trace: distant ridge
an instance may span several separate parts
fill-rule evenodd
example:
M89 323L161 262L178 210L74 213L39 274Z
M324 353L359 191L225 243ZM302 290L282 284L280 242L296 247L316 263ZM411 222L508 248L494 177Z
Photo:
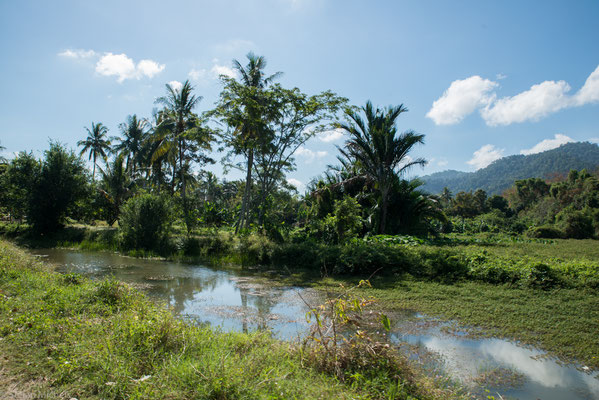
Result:
M419 178L425 182L422 188L427 192L435 194L439 193L447 186L454 194L461 191L474 191L478 189L483 189L489 194L499 194L513 185L514 181L518 179L535 178L548 178L556 174L566 174L572 169L580 170L585 168L593 172L599 165L599 145L587 142L565 143L558 148L535 154L527 155L514 155L505 157L495 161L488 166L473 172L466 172L451 170L435 173Z

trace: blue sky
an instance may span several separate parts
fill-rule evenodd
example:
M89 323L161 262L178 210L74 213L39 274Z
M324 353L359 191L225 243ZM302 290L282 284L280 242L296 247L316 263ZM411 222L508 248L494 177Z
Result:
M430 161L426 169L413 171L419 175L447 169L473 171L502 156L551 148L567 141L599 141L599 1L437 1L279 0L170 1L0 1L0 144L6 148L4 156L23 150L41 152L48 147L48 138L56 139L74 148L92 121L107 125L112 136L118 134L118 126L130 113L149 118L155 98L164 94L166 82L190 80L203 100L196 111L210 110L220 91L219 73L231 73L231 59L243 60L250 49L268 59L267 72L284 71L280 84L314 94L329 89L362 106L368 98L377 106L404 104L410 111L399 118L399 130L411 129L426 135L426 144L413 153ZM344 142L342 135L333 134L311 140L297 155L297 170L288 177L304 184L335 161L336 147Z

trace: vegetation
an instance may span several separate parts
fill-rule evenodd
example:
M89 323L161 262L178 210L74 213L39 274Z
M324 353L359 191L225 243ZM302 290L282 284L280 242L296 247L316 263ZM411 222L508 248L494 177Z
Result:
M415 373L405 359L380 354L371 362L366 361L362 352L355 345L343 353L344 364L337 364L336 373L328 370L318 345L301 348L298 344L276 342L264 333L245 334L220 332L209 328L190 326L177 319L164 307L152 303L142 295L125 285L113 280L93 282L77 275L63 275L51 272L30 257L4 242L0 242L0 294L3 300L0 304L0 350L11 361L2 368L20 376L46 377L26 386L30 391L26 396L43 393L48 396L113 399L128 398L232 398L240 399L295 398L338 398L356 399L360 398L445 399L453 396L448 391L435 388L431 381Z
M281 74L265 75L266 59L249 53L247 67L233 60L239 79L222 76L222 93L214 109L200 113L196 110L201 99L187 80L180 88L169 84L150 120L131 115L119 126L121 137L107 138L107 127L93 122L79 156L53 141L41 160L26 152L0 163L0 233L26 246L70 246L93 250L109 249L137 256L157 256L279 268L295 276L325 275L348 283L374 275L375 289L363 287L360 291L384 298L386 308L408 307L487 328L489 332L536 343L564 357L574 357L597 369L597 295L599 287L599 171L573 169L566 175L560 173L574 151L585 163L595 156L597 145L572 143L542 154L505 158L476 173L478 177L493 174L512 180L485 186L481 183L461 192L447 186L437 195L428 194L422 181L406 179L405 171L427 161L410 155L415 146L424 143L424 135L409 130L399 134L397 118L407 110L403 105L378 108L369 101L363 108L349 106L347 100L327 90L313 96L273 82ZM59 384L76 393L102 397L265 397L300 391L309 382L321 382L301 392L314 397L344 393L349 397L435 397L411 379L402 360L391 357L384 347L350 339L353 351L333 349L339 338L312 335L324 348L303 353L260 336L223 335L185 326L117 282L90 283L77 277L60 277L40 270L8 267L15 250L7 250L6 265L0 265L1 294L9 296L1 329L15 347L33 342L27 354ZM328 167L300 196L287 182L287 174L295 169L295 154L311 137L328 129L343 129L349 136L339 150L338 165ZM201 168L213 161L212 148L224 151L223 164L244 171L245 179L227 181ZM362 302L338 302L327 313L342 326L347 315L336 311L360 312ZM350 375L373 369L367 385L352 384ZM46 362L39 356L50 346L61 349ZM6 318L11 306L23 311L17 321ZM93 163L91 175L80 157L87 152ZM86 340L99 335L105 339L101 348ZM532 169L556 174L530 178ZM555 154L564 162L547 167ZM279 381L286 374L292 378L289 387ZM521 169L523 176L508 173L512 167ZM266 344L275 350L266 355Z
M481 189L492 195L501 193L513 185L516 180L532 178L551 179L567 174L571 170L579 170L586 169L593 172L599 165L599 145L585 142L583 143L567 143L558 148L535 154L527 155L514 155L502 158L485 167L474 172L464 172L451 170L435 173L421 178L425 182L424 189L430 193L440 193L445 186L455 193L461 191L469 192Z

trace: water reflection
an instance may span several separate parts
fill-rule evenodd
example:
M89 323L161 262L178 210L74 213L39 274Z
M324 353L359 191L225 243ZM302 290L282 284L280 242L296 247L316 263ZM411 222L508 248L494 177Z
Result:
M298 297L298 292L308 297L317 295L303 289L267 285L250 276L241 276L239 270L218 270L204 266L125 257L111 253L100 253L78 252L62 249L47 249L34 252L45 257L50 262L56 264L59 272L80 273L95 278L113 276L117 279L126 282L143 290L151 297L166 303L176 314L202 325L213 325L227 331L233 330L247 332L258 330L271 330L274 336L281 339L288 339L303 335L308 327L303 317L307 309Z
M49 261L58 265L59 271L80 273L96 278L111 276L141 288L151 297L167 303L177 315L202 325L209 324L227 331L232 330L247 332L258 329L270 329L277 338L289 340L306 334L308 327L304 317L307 309L299 295L315 305L323 300L318 293L310 290L272 285L234 269L215 269L204 266L130 258L108 253L82 253L60 249L50 249L35 252L46 256ZM499 339L472 339L459 332L446 333L447 324L413 313L393 315L394 329L390 339L412 345L400 347L413 359L419 360L435 374L439 371L472 387L479 398L485 399L487 395L481 388L488 388L492 394L499 392L503 398L558 400L566 399L581 400L599 399L599 381L597 373L587 374L571 366L563 366L551 359L543 358L542 352ZM503 381L480 382L481 374L499 370ZM517 385L510 385L510 376L524 378L512 380Z
M488 339L471 339L459 334L446 333L442 328L449 326L443 323L423 324L417 319L412 318L397 323L392 340L409 343L438 355L438 359L434 366L439 367L447 374L467 385L471 385L473 390L483 398L485 388L509 398L554 400L571 399L578 399L582 400L599 399L599 374L595 373L589 374L568 365L561 365L538 350L523 347L508 341L494 338ZM480 380L481 374L487 374L491 371L499 371L496 375L502 378L501 384L492 381L486 382ZM409 334L401 334L402 331Z

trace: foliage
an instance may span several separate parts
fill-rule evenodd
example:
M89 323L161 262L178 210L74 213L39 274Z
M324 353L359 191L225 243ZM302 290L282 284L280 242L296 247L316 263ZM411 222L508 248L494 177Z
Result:
M164 196L159 196L151 194L144 194L140 196L132 198L123 205L121 212L121 217L119 223L119 229L121 233L124 248L164 251L168 244L173 218L173 206L171 200Z
M31 202L31 197L33 193L33 189L37 182L40 172L41 165L39 161L35 159L32 153L21 152L14 159L10 161L6 170L0 177L0 186L2 189L0 195L0 201L2 206L6 207L11 219L16 219L20 221L26 216L28 206Z
M581 170L585 168L592 172L599 164L599 145L587 142L567 143L555 149L531 155L513 155L497 160L485 168L480 169L474 172L464 172L451 170L435 173L421 178L425 182L424 189L430 193L440 193L446 186L452 193L473 191L479 189L485 190L490 195L500 194L513 185L514 181L531 178L539 178L546 179L552 177L566 175L571 170Z
M345 149L340 149L341 154L347 162L356 166L358 172L373 181L379 196L379 206L380 210L378 228L378 234L386 233L387 214L391 189L398 177L416 165L425 165L426 161L420 158L416 159L407 158L409 153L415 145L423 143L424 135L417 134L412 131L407 131L397 136L396 119L408 109L402 105L388 108L384 110L377 108L376 111L369 100L361 110L364 114L365 120L356 112L352 109L346 109L348 124L338 124L339 128L349 133L350 137L345 145Z
M47 380L39 379L39 388L49 397L65 397L114 399L131 398L158 399L166 398L247 399L292 398L299 396L308 399L326 398L357 399L383 398L395 392L394 397L433 398L434 391L424 379L417 381L404 359L394 355L394 365L382 360L377 365L379 369L369 374L369 368L378 360L372 356L368 358L372 363L365 366L357 356L347 370L354 369L362 373L358 384L355 372L341 381L333 374L321 369L321 360L311 356L298 345L276 341L264 333L224 333L215 329L185 323L161 305L156 304L128 286L111 280L96 282L83 278L73 279L51 272L30 257L3 242L0 246L0 290L3 300L0 306L0 346L4 358L3 371L5 375L46 376Z
M45 153L45 158L42 163L41 170L35 181L28 206L28 220L36 231L42 233L47 233L55 231L64 225L65 219L69 214L74 212L78 200L88 195L89 189L87 172L82 160L71 151L66 150L64 146L56 142L50 142L50 148Z

